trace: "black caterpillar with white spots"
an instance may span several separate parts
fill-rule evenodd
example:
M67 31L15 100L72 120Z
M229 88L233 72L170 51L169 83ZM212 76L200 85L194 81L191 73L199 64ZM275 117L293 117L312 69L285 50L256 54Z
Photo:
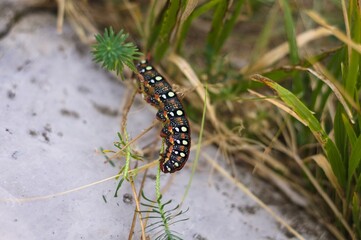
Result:
M181 102L174 91L173 91L171 86L145 59L136 65L138 72L137 77L139 81L139 89L146 101L158 109L156 116L158 120L162 121L163 125L163 129L161 131L160 136L165 139L166 145L167 146L165 152L161 156L160 164L161 170L165 173L172 173L181 170L185 164L189 156L191 144L190 129L189 122L186 116Z

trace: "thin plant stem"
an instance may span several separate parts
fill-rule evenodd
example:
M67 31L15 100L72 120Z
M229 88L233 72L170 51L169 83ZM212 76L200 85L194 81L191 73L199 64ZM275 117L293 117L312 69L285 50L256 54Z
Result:
M130 177L130 182L132 189L132 190L136 205L136 211L138 214L141 227L142 235L142 240L146 240L145 231L145 227L142 220L142 216L140 208L139 200L140 194L138 196L137 194L135 186L133 179L133 177Z

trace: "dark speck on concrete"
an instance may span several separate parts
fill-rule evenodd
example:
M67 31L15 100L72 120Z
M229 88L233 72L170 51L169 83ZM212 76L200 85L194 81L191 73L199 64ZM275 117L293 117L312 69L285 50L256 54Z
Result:
M93 102L93 107L99 112L104 115L105 115L109 116L114 117L118 115L118 111L107 106L96 104L98 103Z
M17 159L18 158L18 154L19 152L18 151L14 151L11 156L13 159Z
M60 111L63 116L72 117L77 119L79 118L79 114L75 111L70 110L66 109L61 109Z
M48 138L47 132L42 132L42 135L45 141L48 142L50 141L49 136Z
M9 129L7 128L4 130L10 134L12 134L12 131Z
M251 215L255 214L258 209L258 207L256 206L238 206L237 208L240 212L245 213L251 214Z
M89 53L89 49L87 45L83 44L78 41L74 42L77 44L75 45L77 50L79 54L83 56Z
M51 132L52 132L51 126L49 123L45 125L44 128L45 131L50 133Z
M77 89L80 93L86 94L91 92L91 91L88 87L81 85L82 86L78 86Z
M59 45L58 48L58 49L60 52L64 52L65 50L65 49L63 45Z
M34 130L29 130L29 135L33 136L34 137L38 135L38 133Z
M26 61L25 59L25 62L21 65L17 67L17 71L22 71L23 70L25 66L29 65L31 62L28 58Z
M14 92L11 90L10 89L7 93L8 98L10 99L14 99L16 95L15 92Z
M287 238L291 239L295 236L293 234L286 229L282 228L282 230Z
M193 239L198 240L207 240L207 238L202 236L203 235L196 233L198 234L194 234L193 237Z
M123 195L123 202L127 204L132 204L133 202L133 196L130 194L127 193Z
M156 180L156 175L152 174L148 174L147 177L148 178L152 180Z

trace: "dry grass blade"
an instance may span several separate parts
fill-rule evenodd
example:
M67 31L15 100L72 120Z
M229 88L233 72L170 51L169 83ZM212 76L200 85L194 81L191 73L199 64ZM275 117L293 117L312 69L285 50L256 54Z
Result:
M60 35L62 33L64 20L65 8L65 0L58 0L56 1L58 6L57 21L57 31Z
M230 165L235 169L234 162L228 157L230 152L226 152L228 148L229 150L230 142L236 139L238 145L242 145L241 140L238 135L233 133L232 131L228 129L226 125L217 118L215 107L210 102L209 98L205 98L206 91L203 87L203 85L187 61L180 56L173 54L169 56L169 60L174 63L187 78L193 87L195 88L198 95L203 103L205 100L205 104L207 111L207 119L209 119L215 131L211 134L219 136L218 140L217 142L225 158Z
M300 66L296 66L294 67L284 67L282 68L289 69L295 69L303 71L306 71L322 81L328 86L329 86L332 91L343 106L345 111L347 114L349 118L352 123L355 123L352 113L339 89L340 87L345 95L347 95L346 91L344 90L343 89L341 85L336 81L332 81L325 76L321 74L310 68L305 68Z
M94 34L98 33L97 29L86 14L88 12L87 10L86 3L83 3L83 1L77 1L72 0L68 1L65 1L65 7L64 5L66 15L69 17L69 20L78 36L82 42L87 44L91 43L94 39Z
M274 169L280 172L284 175L288 176L290 172L288 168L283 164L278 161L269 154L268 154L257 149L252 145L246 144L244 144L241 148L240 150L249 152L254 158L255 159L261 159L258 161L254 161L250 164L252 165L256 168L260 167L260 165L264 165L264 161L268 164Z
M344 19L346 33L348 38L351 39L350 25L348 19L348 14L347 12L345 0L341 0L342 8L343 15ZM350 61L351 55L351 48L348 44L347 49L348 47L348 62L352 62Z
M246 76L247 75L252 74L258 71L270 66L284 57L289 53L289 46L288 42L284 42L277 47L267 53L260 58L259 58L257 62L252 65L247 65L239 71ZM324 28L318 28L309 30L297 36L297 43L298 49L305 45L309 42L317 39L331 35L330 31Z
M331 82L340 93L341 96L346 99L349 104L360 114L361 114L361 110L359 104L354 100L352 96L350 96L341 84L335 78L322 64L318 63L316 63L315 65L314 63L314 68L318 71L316 72L322 73L323 76ZM347 108L345 108L345 110L349 109L347 104L346 103ZM353 120L354 119L350 118L350 121L353 122Z
M248 91L252 94L256 96L264 99L264 100L269 102L276 106L282 110L289 114L295 118L299 121L306 126L308 125L305 121L298 116L294 111L285 105L283 104L279 101L275 99L269 98L266 97L268 96L263 95L252 90L248 89ZM252 79L252 76L251 77Z
M128 12L131 16L134 21L133 22L135 25L138 32L138 33L142 34L143 32L143 30L141 24L142 18L142 14L140 10L138 5L136 3L132 3L128 0L123 0L124 8L128 10Z
M126 101L123 107L122 115L121 128L121 133L125 133L126 126L127 122L127 118L131 107L134 101L136 94L137 96L137 91L135 88L132 93L128 93L127 98L126 96Z
M183 12L180 20L180 24L182 25L187 19L196 7L198 3L198 0L188 0L186 6L186 7Z
M340 198L344 198L343 194L342 193L342 189L338 182L336 177L333 172L330 164L324 155L318 154L310 157L310 159L313 159L317 164L322 169L329 180L336 190L336 191Z
M201 100L204 101L206 93L205 88L204 90L203 85L191 67L186 61L186 60L179 56L174 54L173 53L170 57L169 55L169 60L175 64L184 74L190 82L195 89L196 87L196 92L197 92ZM220 129L219 122L217 119L215 110L213 106L211 104L208 98L207 97L206 104L205 102L207 109L207 116L209 116L210 120L215 128L218 130Z
M110 180L113 180L119 177L122 174L118 174L101 180L75 188L65 191L47 195L41 196L32 197L24 198L14 198L4 199L0 199L0 202L15 202L19 203L35 201L39 200L43 200L52 198L68 194L74 192L82 190L99 184Z
M202 153L206 159L221 175L225 177L238 187L238 188L253 200L259 205L266 211L277 221L283 226L298 239L302 240L306 239L299 233L294 229L280 217L270 208L264 203L256 196L244 185L238 180L233 177L224 169L217 163L208 155L206 153Z
M158 122L157 120L154 120L152 124L141 133L135 137L135 138L130 141L125 145L124 144L123 148L118 151L112 156L108 158L111 159L111 160L119 157L123 154L123 152L127 147L135 142L143 136L148 132L155 126L159 123Z
M329 30L332 34L333 35L341 41L343 42L358 52L361 53L361 45L356 43L337 28L328 24L327 21L315 12L313 11L306 11L306 14L317 23L324 27L325 29Z
M134 211L132 223L129 233L128 240L131 240L133 237L135 225L136 221L137 211ZM147 175L147 169L143 175L142 181L140 186L137 198L138 203L139 203L141 195L142 192L145 184L145 182ZM140 220L140 221L144 226L144 224L141 217ZM144 229L142 227L142 235Z
M312 174L310 170L305 166L304 162L300 159L298 155L295 154L290 152L289 154L290 156L292 155L296 162L301 168L307 176L311 182L312 184L316 189L319 194L324 200L330 208L335 215L344 226L348 232L350 234L351 238L355 240L356 238L350 227L345 219L342 214L336 206L331 199L323 189L315 178Z
M144 224L142 220L142 216L139 201L140 197L140 193L138 196L135 187L135 185L132 177L130 177L130 182L132 190L133 195L135 200L136 206L136 210L138 214L141 227L142 236L142 240L146 240L145 232L145 228Z
M251 165L255 165L256 165L257 169L257 174L266 179L269 180L283 192L291 201L299 206L306 208L310 205L310 201L302 195L307 195L302 192L301 186L296 185L288 179L286 178L282 175L280 175L266 165L262 165L257 163L255 164L255 159L254 157L250 157L244 154L242 156L242 160L246 162ZM300 194L300 193L300 192L304 194Z

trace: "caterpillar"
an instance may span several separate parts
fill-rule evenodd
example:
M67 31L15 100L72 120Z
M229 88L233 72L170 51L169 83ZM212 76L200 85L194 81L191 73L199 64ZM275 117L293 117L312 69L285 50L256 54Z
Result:
M145 59L137 64L137 68L138 72L137 76L139 84L139 90L143 95L144 99L153 106L157 108L156 118L163 123L163 127L161 131L160 136L165 139L166 147L165 152L161 154L160 165L162 172L167 173L172 173L181 170L185 164L189 156L191 144L191 139L190 126L181 102L169 83L167 82L165 78L158 73L153 66L149 64Z

